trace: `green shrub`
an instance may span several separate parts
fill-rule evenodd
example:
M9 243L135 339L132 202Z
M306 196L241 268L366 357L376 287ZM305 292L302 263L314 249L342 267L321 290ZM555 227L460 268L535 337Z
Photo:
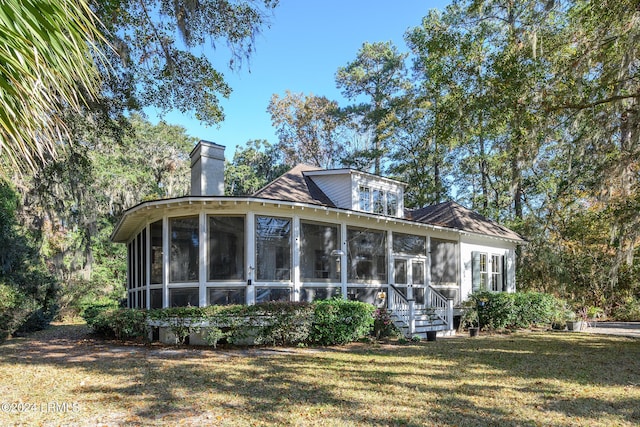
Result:
M84 309L84 316L88 324L96 333L123 340L148 336L148 325L150 321L166 324L176 337L179 343L184 344L191 333L203 331L205 340L215 347L223 339L230 343L238 343L250 336L256 344L281 345L303 345L309 343L325 345L342 344L355 341L369 334L374 321L373 313L376 308L369 304L338 299L312 303L273 302L247 306L223 306L167 308L147 311L138 309L114 308L110 302L89 306Z
M640 301L633 297L627 297L617 306L612 310L611 317L616 320L621 321L640 321Z
M312 305L308 303L302 302L295 303L291 302L269 302L252 306L255 311L253 325L256 329L255 344L290 345L307 342L309 338L311 327L314 317L314 310Z
M104 313L109 313L109 323L114 335L116 339L122 340L133 339L147 339L149 331L147 324L146 310L136 309L118 308Z
M369 334L374 321L373 314L375 307L371 304L334 298L335 299L318 301L314 302L314 319L309 339L311 343L326 345L343 344L356 341L361 337Z
M96 324L104 321L104 319L98 319L98 316L102 313L108 310L113 310L119 308L116 302L112 300L99 300L93 303L85 305L82 309L81 312L82 317L84 318L88 326L92 328L96 333L102 333L102 330L96 330L96 326L99 329L106 325L99 324L101 325Z
M534 292L496 293L484 291L472 294L466 304L466 311L463 318L476 319L481 328L490 330L528 328L534 325L544 325L549 326L563 316L565 303L552 295Z
M221 328L214 326L210 326L206 328L205 341L215 349L217 348L217 345L220 340L229 336Z
M22 302L22 296L12 287L0 281L0 343L2 342L15 331L18 326L20 316L17 316L17 312Z
M513 294L514 304L514 313L512 321L512 326L516 328L528 328L534 325L551 325L557 318L557 313L562 311L563 302L552 295L538 292L518 292Z
M56 316L58 312L58 308L57 304L51 304L48 308L40 307L35 307L24 320L17 330L19 332L28 332L42 330L48 328L51 322Z
M120 340L135 339L144 339L148 336L149 330L147 324L147 315L145 310L138 309L120 308L100 307L96 306L87 312L92 313L87 319L87 323L95 333L108 337L116 338Z

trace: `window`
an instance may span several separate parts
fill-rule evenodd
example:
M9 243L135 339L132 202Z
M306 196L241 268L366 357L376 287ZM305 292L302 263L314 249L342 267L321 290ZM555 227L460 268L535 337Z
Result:
M386 243L385 232L381 231L356 228L348 228L348 276L349 280L387 282L387 277L386 266L387 262L386 251Z
M426 253L426 237L399 233L393 233L393 252L399 254L414 255L418 256L420 255L424 256Z
M483 290L487 290L488 276L488 259L487 254L481 252L480 257L480 289Z
M497 292L506 290L504 279L504 255L483 253L474 251L472 254L472 291L488 290Z
M385 212L385 192L381 190L374 189L372 195L373 193L373 212L379 214L384 214Z
M173 218L169 220L170 232L170 282L181 282L198 281L199 265L199 235L198 216L193 217L177 218Z
M199 306L199 289L196 287L191 287L187 288L177 288L169 289L169 306L172 307Z
M262 281L274 280L281 281L286 281L291 280L291 220L287 219L262 216L256 217L256 250L257 280Z
M367 186L359 186L358 192L359 194L359 211L370 212L378 214L393 216L397 216L398 197L396 193L390 191L386 191L378 188L371 188Z
M211 216L208 218L209 226L209 267L208 280L244 280L244 254L245 232L244 217L233 217Z
M307 302L312 302L318 300L323 300L330 299L334 297L339 297L341 294L341 288L337 287L329 287L325 288L317 287L303 287L300 291L300 301Z
M330 254L332 251L340 248L339 226L331 224L324 224L301 222L300 234L301 250L300 262L301 266L301 276L303 281L339 281L339 257Z
M359 189L359 204L360 210L366 212L370 212L371 210L370 188L365 186L360 186Z
M431 278L432 284L436 286L441 285L457 285L457 242L444 240L431 239Z
M134 268L133 255L134 257L133 248L133 242L130 242L127 246L127 259L128 263L127 274L127 285L128 289L132 289L133 287L133 276ZM129 300L131 301L130 297Z
M379 306L383 305L388 294L388 287L376 288L369 288L351 287L347 287L347 296L348 300L364 302ZM385 298L382 298L383 295Z
M291 301L291 288L256 288L256 303L260 303L276 301Z
M163 308L163 290L161 289L150 289L150 308L153 309L158 309Z
M411 264L412 264L412 285L424 285L424 262L420 261L413 260Z
M150 226L151 248L151 284L159 284L163 283L163 229L162 220L154 222Z
M145 227L139 235L138 251L139 255L138 266L140 276L140 280L138 284L139 287L147 287L147 230Z
M135 251L135 255L133 261L136 267L136 274L134 280L134 288L137 288L138 286L142 286L142 271L144 268L144 261L142 258L142 233L138 233L136 237L136 244L134 245Z
M502 264L503 256L492 254L491 257L491 274L490 276L491 290L495 292L503 290L503 273L502 275L503 268Z
M407 260L401 259L396 259L394 262L394 283L397 285L407 285L408 282L407 277Z
M398 197L396 193L388 192L387 195L387 215L392 216L397 216Z
M245 288L208 288L208 305L241 305L245 304L246 300L245 293Z

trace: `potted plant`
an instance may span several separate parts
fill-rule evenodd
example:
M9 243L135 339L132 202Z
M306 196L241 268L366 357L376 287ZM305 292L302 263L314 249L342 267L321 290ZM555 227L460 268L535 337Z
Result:
M587 313L586 308L583 307L577 311L577 313L571 312L570 311L566 322L568 331L581 331L586 329L587 323Z
M432 326L434 322L438 319L438 316L435 310L436 309L431 308L426 312L427 316L428 314L429 322ZM436 341L437 337L437 331L435 330L428 330L430 331L426 331L426 335L427 341Z
M556 330L562 331L567 330L567 321L571 319L572 315L575 319L575 315L566 305L566 303L562 303L557 305L554 310L553 316L551 322L551 329Z
M477 336L479 332L479 321L478 310L475 304L471 302L466 302L464 312L461 319L461 328L467 328L471 337Z

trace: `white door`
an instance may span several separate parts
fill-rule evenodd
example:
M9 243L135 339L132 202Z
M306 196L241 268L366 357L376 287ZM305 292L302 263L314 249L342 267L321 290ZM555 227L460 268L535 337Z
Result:
M425 261L422 259L418 259L407 257L396 257L394 261L394 284L403 295L408 298L414 298L417 307L420 308L424 306L425 302Z

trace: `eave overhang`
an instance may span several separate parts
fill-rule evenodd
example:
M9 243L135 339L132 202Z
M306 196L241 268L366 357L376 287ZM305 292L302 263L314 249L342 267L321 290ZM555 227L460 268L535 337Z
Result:
M188 215L206 209L215 210L216 207L240 207L244 205L250 206L247 210L256 210L266 206L293 210L298 209L302 210L311 209L317 212L323 212L327 215L335 215L335 218L347 218L364 219L381 224L389 224L412 227L454 234L458 236L464 235L475 236L519 244L525 243L526 241L470 232L452 228L401 218L392 217L316 204L242 196L243 197L217 196L187 196L177 198L157 200L143 202L126 210L116 225L110 239L116 243L127 243L150 221L161 219L169 211L173 216Z

